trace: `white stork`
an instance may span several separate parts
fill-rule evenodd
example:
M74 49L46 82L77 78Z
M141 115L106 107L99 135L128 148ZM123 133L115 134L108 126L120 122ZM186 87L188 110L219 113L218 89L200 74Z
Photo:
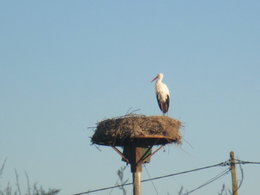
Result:
M169 107L170 99L169 100L170 95L168 87L162 82L163 76L163 75L164 74L160 73L150 82L154 82L152 81L156 80L155 88L156 92L156 96L157 98L158 104L160 108L163 113L163 115L168 112Z

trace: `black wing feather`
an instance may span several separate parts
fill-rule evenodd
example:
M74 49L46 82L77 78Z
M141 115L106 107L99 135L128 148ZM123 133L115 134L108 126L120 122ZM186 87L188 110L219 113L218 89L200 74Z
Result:
M159 100L159 95L157 93L157 96L156 96L159 107L161 111L163 111L162 106Z
M163 113L167 113L169 108L170 101L169 94L167 97L165 102L160 102L159 100L159 96L157 93L157 101L160 109Z
M168 112L170 101L169 95L167 95L166 104L166 108L165 113Z

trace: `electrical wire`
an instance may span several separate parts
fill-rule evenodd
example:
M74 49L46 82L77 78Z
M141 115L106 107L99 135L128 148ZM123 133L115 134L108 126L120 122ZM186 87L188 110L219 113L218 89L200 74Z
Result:
M206 186L220 178L230 172L230 168L229 168L225 170L219 174L209 180L203 184L199 186L194 189L187 192L181 195L187 195L200 189L201 188Z
M236 164L260 164L260 162L244 161L237 159L235 160L237 161Z
M141 182L143 183L146 182L175 176L193 172L211 168L221 166L230 166L231 164L230 160L228 160L223 162L211 165L198 168L180 172L170 174L142 180ZM230 167L223 172L219 174L205 183L190 191L181 195L186 195L195 191L215 181L220 178L226 174L230 171ZM80 195L92 193L102 191L125 186L131 185L134 183L124 183L126 184L112 186L103 188L100 188L95 190L91 190L84 192L73 194L74 195ZM241 165L248 164L260 164L260 162L244 161L237 159L235 164L239 164L240 165L241 175L241 181L237 189L238 190L241 186L243 182L244 178L244 174Z
M232 194L232 195L236 194L234 193L237 192L240 188L241 187L244 180L244 172L242 168L242 163L240 163L240 160L236 159L237 162L235 163L239 165L241 174L241 180L238 187L237 186L237 190L236 188Z
M225 166L229 165L228 161L224 161L226 162L223 162L207 166L194 169L180 172L167 175L157 177L146 179L141 181L142 183L144 182L153 181L151 180L156 180L164 178L171 177L184 174L193 172L198 171L215 167L220 166ZM118 185L107 187L94 190L91 190L84 192L73 194L74 195L80 195L92 193L102 191L111 189L126 186L134 184L132 183L125 183L127 184L119 185Z
M188 173L202 170L215 167L220 166L225 166L229 165L227 161L219 163L216 164L203 167L195 169L185 171L171 174L162 176L156 177L149 179L142 180L142 182L146 182L152 180L162 179L163 178L170 177L174 176Z
M153 181L151 181L152 184L155 191L157 195L159 195L158 191ZM145 167L145 163L144 166L147 174L150 179L151 179L151 177L146 166Z

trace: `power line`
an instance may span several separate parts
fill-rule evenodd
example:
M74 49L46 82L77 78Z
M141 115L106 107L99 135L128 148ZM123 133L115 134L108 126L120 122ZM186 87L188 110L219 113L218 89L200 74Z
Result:
M237 188L233 193L234 195L236 191L237 192L240 188L241 187L244 180L244 172L242 168L242 164L241 163L237 163L235 164L239 164L239 166L241 174L241 180L238 187ZM236 160L237 162L241 160Z
M207 185L208 185L213 182L225 175L230 172L230 168L227 169L214 177L209 180L203 184L199 186L194 189L187 192L181 195L187 195L198 190L199 189L206 186Z
M157 195L159 195L158 191L153 181L151 181L152 184L155 191ZM149 173L147 168L146 167L144 163L144 165L145 169L147 174L150 179L151 179L151 177Z
M223 162L211 165L198 168L180 172L176 173L174 173L162 176L155 177L153 178L145 179L141 181L142 183L154 180L162 179L164 178L171 177L184 174L202 170L220 166L230 166L231 164L230 160L228 160ZM111 189L126 186L134 184L132 183L125 183L127 184L118 185L102 188L97 189L95 190L91 190L84 192L73 194L74 195L80 195L92 193L102 191ZM218 179L229 172L231 170L229 169L228 169L223 172L223 173L218 175L205 183L194 189L188 192L189 193L193 192L209 184ZM244 164L260 164L260 162L244 161L237 159L235 164L243 165ZM243 182L243 172L241 172L242 176L242 180ZM188 193L186 193L182 195L186 195ZM242 182L240 186L237 188L241 187Z
M146 182L152 180L162 179L163 178L170 177L174 176L188 173L198 171L205 169L211 168L219 166L225 166L229 165L229 162L228 161L224 161L226 162L222 162L217 164L212 165L199 168L185 171L171 174L162 176L156 177L149 179L142 180L142 182Z
M142 182L146 182L154 180L162 179L163 178L175 176L179 175L193 172L198 171L215 167L220 166L226 166L230 164L228 163L230 162L227 161L223 162L207 166L194 169L180 172L166 175L152 178L147 179L140 181ZM102 191L125 186L131 185L134 183L125 183L127 184L119 185L118 185L107 187L94 190L91 190L84 192L73 194L74 195L80 195L92 193Z
M260 164L260 162L244 161L237 159L235 160L237 161L236 164Z

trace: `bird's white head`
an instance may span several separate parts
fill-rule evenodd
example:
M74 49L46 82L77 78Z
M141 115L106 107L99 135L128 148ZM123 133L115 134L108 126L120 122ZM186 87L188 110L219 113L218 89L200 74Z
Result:
M163 79L163 75L164 74L161 73L157 74L157 75L151 82L155 81L156 80L162 80Z

